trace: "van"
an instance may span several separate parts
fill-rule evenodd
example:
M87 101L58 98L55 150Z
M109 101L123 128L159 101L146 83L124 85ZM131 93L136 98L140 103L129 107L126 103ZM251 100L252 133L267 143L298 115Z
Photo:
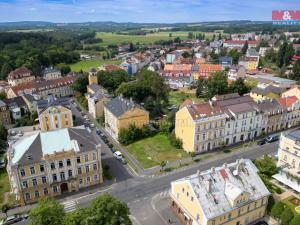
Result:
M121 152L117 151L113 153L115 154L114 155L117 159L121 159L122 157L122 156Z

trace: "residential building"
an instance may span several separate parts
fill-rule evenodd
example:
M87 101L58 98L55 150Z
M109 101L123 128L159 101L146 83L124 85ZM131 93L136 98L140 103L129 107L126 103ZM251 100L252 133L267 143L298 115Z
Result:
M21 205L30 204L48 196L54 197L65 193L77 191L90 186L103 183L101 159L101 146L93 138L87 130L82 127L73 128L66 128L58 130L46 132L37 131L28 135L24 134L24 136L9 146L8 153L8 161L7 170L12 193L16 195L16 199Z
M247 78L246 77L246 70L244 66L234 65L232 65L229 70L227 74L229 80L235 81L240 78L243 79Z
M224 69L227 67L229 67L229 69L232 65L232 57L229 57L225 56L223 57L219 57L219 64L221 64L223 70Z
M21 67L9 73L7 79L8 79L8 83L12 86L16 86L22 84L30 82L31 82L36 78L32 75L32 71L31 71L25 67Z
M258 57L251 57L243 56L239 58L238 66L239 65L243 66L245 67L247 71L252 71L257 69L259 61L258 62Z
M89 85L96 84L96 85L98 84L97 71L95 68L90 68L89 71L88 80L89 78Z
M95 84L94 84L87 86L88 90L88 94L87 98L88 102L88 110L91 115L96 119L104 116L104 105L109 101L111 97L110 96L104 88L99 85Z
M253 99L254 101L259 102L265 100L279 99L284 90L284 89L271 85L259 84L257 86L250 91L250 95Z
M160 74L165 80L171 88L180 88L185 86L189 86L193 80L192 72L194 71L192 69L193 65L191 64L183 64L180 63L176 64L166 64L164 68L164 70L160 71Z
M226 40L223 45L223 47L230 49L238 49L238 50L242 49L246 42L245 40Z
M299 142L300 144L300 129L291 131L283 132L281 134L278 152L278 161L277 165L279 168L279 173L274 175L273 174L273 178L287 186L288 186L294 190L299 193L300 191L300 184L298 181L300 178L299 174L300 168L300 153L299 151L300 147Z
M206 79L214 73L220 71L222 71L222 66L219 64L199 64L199 70L193 74L195 80L199 79L199 77Z
M149 124L149 113L140 106L136 104L131 100L126 99L118 96L107 103L104 107L105 127L111 136L117 140L120 129L126 129L132 124L137 127L141 127Z
M71 87L71 86L74 82L76 77L69 75L71 76L67 76L57 79L48 80L40 81L33 81L28 83L24 83L17 86L14 86L9 89L7 93L7 97L9 98L13 98L19 96L23 96L27 94L35 95L39 96L39 98L43 99L47 99L48 95L53 95L58 98L63 97L71 96L75 93Z
M196 104L189 102L186 104L181 106L179 110L176 114L175 131L176 137L182 140L183 144L183 149L188 152L202 153L220 147L237 143L243 141L250 140L260 135L262 131L263 115L256 103L252 100L250 96L243 96L241 97L237 94L227 94L229 95L218 96L206 103Z
M121 70L123 69L119 66L118 65L106 64L107 65L103 65L98 67L98 71L104 71L111 72Z
M45 80L49 80L61 78L62 76L61 71L52 67L48 67L50 68L46 68L43 72L43 77Z
M268 84L279 87L284 89L288 89L293 87L295 86L297 82L294 80L292 80L284 78L274 76L273 74L259 73L259 74L252 76L249 77L256 79L259 83L264 84Z
M300 103L299 99L295 96L290 96L286 97L283 97L279 99L279 102L281 106L285 108L286 111L283 123L283 128L290 128L296 126L298 126L300 121Z
M200 172L178 180L171 182L171 188L170 193L171 201L171 209L183 224L190 225L244 225L253 224L261 219L265 216L268 202L268 198L271 194L266 187L258 174L258 170L250 159L238 159L236 162L229 164L224 163L223 166Z
M0 124L6 126L10 124L11 124L10 112L9 108L7 104L1 100L0 101Z
M69 107L69 100L64 98L57 99L53 98L49 98L48 100L40 100L38 103L38 115L40 126L41 131L50 131L64 128L73 127L73 121L72 112Z
M291 89L287 90L284 92L283 92L281 96L284 97L296 96L299 100L300 98L300 90L299 86L295 85L297 86L292 87Z
M14 98L8 99L3 99L3 101L8 107L11 113L13 120L16 120L21 118L22 114L22 112L24 113L29 111L29 110L24 100L21 96L19 96Z
M248 48L257 48L259 46L260 42L260 40L249 40L247 41L248 43Z

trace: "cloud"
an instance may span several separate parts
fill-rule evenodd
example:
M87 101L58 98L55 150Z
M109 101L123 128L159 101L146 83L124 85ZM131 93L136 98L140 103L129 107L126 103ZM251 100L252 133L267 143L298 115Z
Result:
M300 0L264 0L263 5L261 0L242 1L234 0L0 0L0 21L44 20L42 21L63 22L102 21L131 22L160 22L164 23L181 22L195 22L208 21L231 20L271 20L271 11L277 9L300 9ZM33 13L28 14L24 8L26 8Z

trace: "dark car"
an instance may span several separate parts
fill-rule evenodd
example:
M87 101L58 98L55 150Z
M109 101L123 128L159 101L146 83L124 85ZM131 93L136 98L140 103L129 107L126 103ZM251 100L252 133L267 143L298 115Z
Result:
M126 165L127 163L126 159L122 157L122 158L117 159L123 164Z
M99 128L96 128L96 133L97 135L101 135L102 132L101 131Z
M113 148L110 148L113 153L114 153L118 150L114 148L116 147L111 147Z
M107 143L107 145L109 148L113 148L113 144L109 143Z
M258 145L262 145L266 144L266 139L260 139L262 140L258 140L257 143Z
M107 144L108 142L109 144L109 140L106 138L101 139L103 140L103 142Z
M268 225L268 223L264 221L261 221L254 224L255 225Z
M279 140L279 135L271 135L267 137L266 140L268 143L271 143Z
M6 220L4 224L6 225L10 225L21 221L22 219L23 218L17 215L12 215L14 216L9 216Z

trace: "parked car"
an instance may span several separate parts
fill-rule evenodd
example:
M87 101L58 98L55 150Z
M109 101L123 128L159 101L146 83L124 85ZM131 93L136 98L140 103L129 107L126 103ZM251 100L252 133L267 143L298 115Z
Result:
M17 215L15 215L7 217L6 222L5 220L5 225L10 225L18 222L22 220L22 217L21 217Z
M95 126L94 122L93 124L92 122L90 125L91 128L94 128Z
M23 132L21 131L19 131L17 135L18 137L22 137L23 136Z
M258 145L262 145L266 144L266 139L260 139L262 140L258 140L257 143Z
M107 144L108 142L109 144L109 140L106 138L102 138L103 142Z
M114 156L118 159L119 159L123 158L121 152L117 151L115 153L114 151Z
M96 133L97 135L101 135L102 132L101 131L99 128L96 128Z
M267 137L266 140L268 143L274 142L279 140L279 135L271 135Z
M260 222L255 223L255 225L268 225L268 223L264 221L260 221Z
M29 218L29 214L23 214L21 215L22 219L27 220Z
M113 144L109 143L107 143L107 146L110 148L114 147L113 146Z
M113 147L111 148L110 148L113 153L117 152L117 150Z
M126 165L127 163L126 159L122 157L122 158L117 159L123 164Z

